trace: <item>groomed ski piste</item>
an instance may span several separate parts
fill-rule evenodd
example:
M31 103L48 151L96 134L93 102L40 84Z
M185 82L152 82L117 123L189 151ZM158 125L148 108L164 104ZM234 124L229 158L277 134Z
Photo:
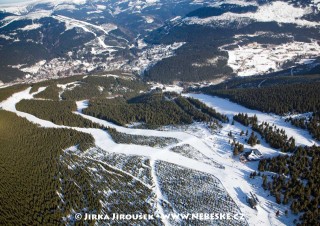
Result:
M291 225L293 220L298 217L291 214L285 216L284 212L290 208L289 205L279 205L275 202L275 198L261 188L262 180L260 177L255 179L249 179L249 174L258 169L258 162L249 162L245 164L241 163L238 158L233 157L228 135L231 130L235 138L244 144L245 148L250 148L242 139L239 135L240 131L248 129L251 133L250 129L236 122L234 125L224 123L222 128L213 134L202 123L195 123L190 126L184 127L165 127L165 130L160 130L135 129L118 126L112 123L83 114L81 111L89 105L87 100L77 102L78 110L74 113L101 125L113 128L120 132L127 134L160 137L176 138L179 142L164 148L156 148L147 146L130 144L118 144L114 142L109 134L105 131L100 129L73 127L57 125L49 121L43 120L24 112L18 111L15 106L19 102L24 99L34 99L34 95L47 89L43 87L35 93L30 94L30 88L14 94L9 98L1 103L0 106L3 110L13 112L19 116L25 118L29 121L46 128L68 128L93 135L96 147L105 151L105 155L112 153L124 154L130 156L140 156L149 158L151 163L152 176L155 186L154 191L157 197L158 205L157 209L161 214L163 211L159 201L166 199L162 195L157 176L155 172L155 161L163 161L169 163L175 164L181 167L213 175L220 181L228 193L240 209L249 225ZM274 123L277 127L284 129L287 134L295 138L298 145L320 145L311 138L307 131L295 128L285 121L279 116L267 114L257 111L251 110L221 98L200 94L185 94L198 99L219 112L225 114L231 119L233 115L241 112L246 113L250 116L256 114L258 118L259 122L265 121L270 123ZM173 146L180 146L185 144L190 145L206 157L223 166L223 168L208 164L201 161L189 158L170 150ZM254 146L266 157L271 157L280 154L279 150L274 150L261 139L261 144ZM251 192L257 195L259 202L257 210L251 209L246 200L246 196ZM162 219L166 226L171 224L166 219ZM280 216L276 218L276 212L280 210Z

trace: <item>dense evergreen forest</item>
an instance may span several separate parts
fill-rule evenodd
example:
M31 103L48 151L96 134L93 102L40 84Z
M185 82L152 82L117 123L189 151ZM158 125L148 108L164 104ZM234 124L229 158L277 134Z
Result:
M137 79L133 79L127 76L116 77L110 76L111 77L103 76L88 76L78 81L78 84L71 88L63 92L61 96L63 100L77 100L90 99L96 97L106 97L123 96L126 98L132 97L136 95L141 91L145 91L148 89L148 85Z
M27 88L29 86L25 85L16 85L14 86L3 88L0 89L0 102L1 102L5 100L11 96L15 93L23 90Z
M198 109L205 114L209 115L209 116L219 120L220 121L225 123L229 122L229 120L227 116L222 114L218 112L216 112L216 110L207 106L207 105L196 99L192 98L187 98L188 101Z
M176 124L186 123L188 124L192 122L192 118L187 114L180 109L175 103L171 101L167 101L164 97L162 93L157 94L149 95L139 102L136 97L135 100L127 101L123 98L107 99L96 99L91 101L89 107L83 111L86 114L106 120L123 126L130 123L137 122L141 122L145 123L149 127L155 127L163 125Z
M92 122L91 121L71 112L78 110L77 109L75 102L71 101L62 101L40 100L23 100L16 105L17 110L31 114L41 119L47 120L52 122L58 125L63 125L77 127L82 127L99 128L99 125Z
M91 101L89 107L83 111L86 114L106 120L122 126L135 122L141 122L150 128L154 128L166 125L189 124L195 121L213 122L218 123L217 119L221 121L226 121L227 117L216 112L215 110L208 107L195 99L189 98L177 97L176 94L157 92L144 94L127 100L123 98L105 99L95 99Z
M176 81L191 82L206 81L223 77L224 75L228 75L232 74L232 69L227 65L227 61L228 57L226 52L220 51L215 45L209 44L204 45L203 43L199 44L186 44L177 50L177 55L169 58L164 59L151 68L145 72L144 76L147 81L155 81L160 82L166 84L170 84Z
M308 84L294 84L286 85L256 88L240 89L224 89L218 90L208 87L201 90L208 94L228 98L233 101L249 108L259 110L263 112L270 112L282 115L289 113L296 113L315 112L320 109L320 83L318 82Z
M290 117L287 119L286 120L291 122L294 125L303 129L307 129L314 139L320 140L320 112L314 112L311 116L299 117Z
M283 75L280 71L279 74L272 74L260 75L244 77L239 76L235 76L222 82L218 84L209 86L209 87L198 88L192 87L194 88L189 88L191 92L193 90L199 91L204 90L216 90L237 89L254 88L258 88L287 85L300 84L305 84L316 83L320 82L320 74L297 75L292 76L285 73ZM290 74L290 70L288 73Z
M177 105L184 111L189 115L192 116L195 121L209 121L209 115L203 113L197 109L191 104L189 100L180 96L174 99L174 100Z
M86 181L85 171L77 171L77 182L82 188L77 188L71 180L64 181L63 178L68 178L68 170L67 166L61 164L60 159L64 149L72 146L77 145L80 150L85 150L93 144L93 138L89 135L72 130L62 129L49 129L41 128L12 113L0 110L0 141L1 145L0 160L0 204L1 208L0 221L0 225L58 225L62 224L61 217L71 214L71 206L74 210L78 211L81 206L85 206L92 211L100 208L98 200ZM62 202L56 191L62 186L60 179L62 178L63 184L63 188L65 192L65 202ZM83 189L87 186L87 190Z
M250 12L254 12L259 8L256 6L240 6L233 4L224 4L219 7L203 7L195 10L191 12L186 15L188 17L192 17L205 18L213 16L218 16L223 14L227 12L238 13L245 13Z
M58 85L53 84L49 86L45 89L45 90L33 96L36 98L48 99L52 100L57 101L61 98L59 98L59 92L62 90L56 86Z
M271 195L275 196L277 203L289 204L292 211L297 214L302 213L299 219L301 222L296 225L308 226L313 225L318 225L320 218L320 211L319 207L320 199L319 176L320 172L320 147L313 146L311 147L298 147L296 151L291 155L280 155L274 158L261 160L259 164L259 171L264 172L269 171L275 173L272 176L262 175L264 189L269 190Z
M41 87L47 87L45 90L35 95L36 98L48 99L53 100L80 100L96 98L102 98L109 97L122 96L128 98L138 95L142 91L148 91L149 86L138 79L135 78L130 75L119 73L121 72L114 72L114 74L107 74L84 76L74 76L55 80L51 80L33 84L30 93L34 93Z
M245 126L247 126L251 125L256 124L258 123L258 119L256 115L255 115L251 117L248 116L248 114L240 113L236 115L234 115L233 119L238 122Z

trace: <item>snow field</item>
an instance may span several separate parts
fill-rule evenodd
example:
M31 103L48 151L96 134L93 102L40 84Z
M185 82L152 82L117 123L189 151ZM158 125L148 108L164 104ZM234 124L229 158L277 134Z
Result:
M32 99L35 94L29 94L30 88L15 94L0 104L1 107L5 110L13 112L20 116L25 118L31 122L47 128L67 128L91 134L94 137L96 146L102 151L101 155L107 155L107 153L114 153L129 156L139 156L148 158L151 162L151 168L154 167L155 161L161 161L174 164L181 167L200 172L212 175L221 181L223 186L245 216L250 225L287 225L291 223L294 217L290 215L286 218L283 214L280 218L275 218L275 211L280 210L282 214L287 207L276 204L274 197L268 196L268 192L264 191L261 186L262 181L258 178L252 180L248 178L250 173L257 170L257 162L250 162L246 164L240 163L238 159L233 159L231 148L228 142L229 138L227 134L230 130L235 134L239 134L241 130L247 129L238 123L234 125L227 124L223 124L223 128L216 134L210 133L205 127L196 125L197 131L188 131L188 127L185 131L179 131L174 129L166 131L127 128L115 125L109 122L85 115L80 112L87 107L88 101L77 101L78 111L74 113L99 124L116 129L119 132L135 135L166 137L177 138L180 143L163 148L154 148L146 146L127 144L116 144L108 133L100 129L60 126L26 113L22 112L16 110L15 105L23 99ZM315 143L307 132L300 129L296 129L279 116L271 115L248 109L224 99L200 94L186 94L198 99L231 118L235 114L241 112L248 113L249 116L256 114L260 122L265 121L273 123L278 127L284 129L289 136L293 136L296 140L298 144L311 145ZM260 201L258 211L251 209L245 201L245 197L250 192L255 193ZM172 148L183 145L188 145L198 152L194 158L182 153L172 151ZM266 143L262 142L261 144L256 146L267 158L279 154L276 150L270 148ZM208 158L225 167L224 169L211 164L209 161L203 161ZM161 189L155 188L155 192L159 200L163 198ZM157 181L153 172L152 180ZM46 88L40 88L38 92L42 91ZM90 155L90 150L85 154ZM247 144L244 148L249 148ZM158 208L161 214L162 210Z

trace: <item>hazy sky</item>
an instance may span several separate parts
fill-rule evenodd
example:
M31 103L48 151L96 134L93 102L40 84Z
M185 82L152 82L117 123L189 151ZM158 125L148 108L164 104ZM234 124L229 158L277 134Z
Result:
M0 4L2 4L15 3L20 2L26 2L31 0L0 0Z

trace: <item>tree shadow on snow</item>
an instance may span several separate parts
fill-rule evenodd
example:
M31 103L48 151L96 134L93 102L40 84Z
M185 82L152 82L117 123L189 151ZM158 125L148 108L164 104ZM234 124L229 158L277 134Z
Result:
M246 200L247 194L243 192L241 188L240 187L236 187L235 190L237 194L237 197L243 204L248 205L247 201Z

